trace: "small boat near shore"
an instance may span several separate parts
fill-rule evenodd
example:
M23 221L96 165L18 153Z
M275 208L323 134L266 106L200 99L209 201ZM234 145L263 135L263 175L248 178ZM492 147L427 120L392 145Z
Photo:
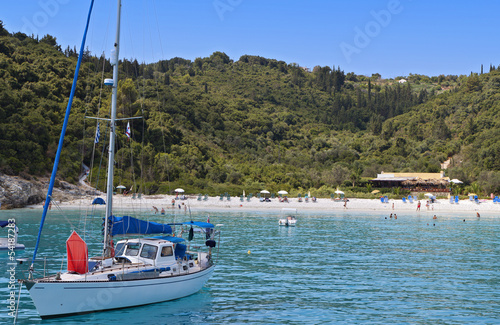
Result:
M0 237L0 251L13 250L21 250L26 249L24 245L17 242L18 234L19 230L16 224L8 220L6 221L0 221L0 227L2 228L6 228L8 229L7 236L5 237Z
M291 208L282 208L281 213L282 217L279 220L279 225L282 226L296 226L297 219L296 218L297 213L297 209Z

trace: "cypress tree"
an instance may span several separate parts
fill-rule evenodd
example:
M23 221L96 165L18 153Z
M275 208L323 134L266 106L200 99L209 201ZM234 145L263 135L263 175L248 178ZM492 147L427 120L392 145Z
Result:
M369 78L368 83L368 103L371 104L371 81Z

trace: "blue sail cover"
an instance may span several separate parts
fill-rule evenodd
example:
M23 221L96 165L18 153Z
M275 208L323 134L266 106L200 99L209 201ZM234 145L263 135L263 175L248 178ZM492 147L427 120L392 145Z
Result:
M119 235L132 234L159 234L163 233L170 234L172 233L172 228L166 224L162 224L154 222L150 222L138 219L129 216L117 217L113 216L110 217L111 231L111 236Z
M0 227L2 227L2 228L8 225L10 223L7 221L0 221Z

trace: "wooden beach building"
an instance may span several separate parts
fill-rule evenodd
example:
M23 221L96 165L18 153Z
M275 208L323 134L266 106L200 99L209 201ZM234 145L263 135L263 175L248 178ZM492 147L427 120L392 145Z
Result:
M444 177L444 172L438 173L389 173L381 172L381 174L377 174L377 178L371 180L374 187L383 188L399 188L413 192L437 192L450 193L450 182L449 177Z

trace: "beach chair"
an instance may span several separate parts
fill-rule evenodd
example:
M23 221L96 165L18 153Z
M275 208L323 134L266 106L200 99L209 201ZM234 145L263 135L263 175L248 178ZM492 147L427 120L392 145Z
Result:
M407 201L405 197L402 198L403 203L407 203Z
M138 192L137 199L142 199L142 195L143 194L139 193Z
M224 197L224 196L222 193L220 196L220 201L223 201Z
M133 193L132 198L133 199L137 198L135 197L135 193Z
M333 193L330 195L332 201L333 199L334 201L334 194Z
M244 197L242 194L240 197L240 201L243 202L244 202Z
M271 199L274 199L275 198L275 194L273 192L271 195Z
M459 196L457 196L459 195L455 196L455 203L457 203L458 205L459 201Z
M308 202L309 198L307 194L304 196L304 197L306 204Z
M415 196L414 194L413 199L414 201L418 201L416 194Z
M202 194L199 194L197 200L200 201L202 200Z
M388 203L389 201L387 196L385 196L384 199L384 203Z
M408 197L408 199L409 203L413 203L413 198L410 194Z
M209 200L208 199L208 194L205 194L204 198L202 199L205 201Z
M231 199L230 195L228 192L226 196L227 201L230 201Z
M494 203L499 203L499 197L497 196L495 196L493 200Z
M384 199L386 198L382 197L380 199L382 204L383 202L384 204Z
M474 199L475 203L479 203L478 196L476 195L475 194Z
M450 199L449 200L452 205L454 202L454 196L450 196Z
M298 194L298 202L302 202L302 199L301 194Z
M470 202L471 201L473 201L473 197L471 194L469 197Z

